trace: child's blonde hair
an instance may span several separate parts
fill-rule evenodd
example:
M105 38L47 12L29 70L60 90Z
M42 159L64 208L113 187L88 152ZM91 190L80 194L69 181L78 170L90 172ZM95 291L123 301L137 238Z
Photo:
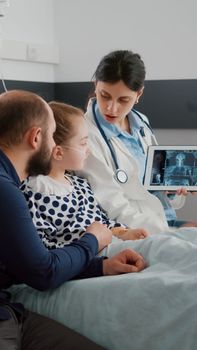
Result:
M56 123L56 130L54 134L54 140L57 145L62 145L75 135L75 134L72 121L76 116L83 117L84 117L84 114L82 110L71 105L59 102L53 101L48 104L49 105L53 112Z

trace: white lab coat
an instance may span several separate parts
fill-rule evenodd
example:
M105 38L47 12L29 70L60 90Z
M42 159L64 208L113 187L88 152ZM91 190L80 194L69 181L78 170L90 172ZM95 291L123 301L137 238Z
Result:
M85 115L89 131L89 140L90 154L87 160L84 169L78 174L87 178L93 190L97 200L102 207L107 213L110 219L116 220L132 228L142 227L152 234L158 233L169 228L165 217L165 213L162 205L159 199L147 191L141 183L139 179L139 170L137 162L121 141L116 137L111 138L111 142L115 151L119 166L119 168L125 170L128 176L128 181L123 184L116 181L114 174L114 165L110 151L95 123L92 111L92 101L90 101L86 115ZM141 137L141 141L146 152L148 146L152 143L150 130L147 126L145 129L145 137ZM147 117L142 115L143 119Z

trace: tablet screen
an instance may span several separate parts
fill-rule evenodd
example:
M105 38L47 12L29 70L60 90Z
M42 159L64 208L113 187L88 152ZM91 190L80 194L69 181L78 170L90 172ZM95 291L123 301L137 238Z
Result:
M148 152L146 168L144 183L145 187L150 190L176 190L179 188L185 188L192 191L197 191L197 146L150 146Z

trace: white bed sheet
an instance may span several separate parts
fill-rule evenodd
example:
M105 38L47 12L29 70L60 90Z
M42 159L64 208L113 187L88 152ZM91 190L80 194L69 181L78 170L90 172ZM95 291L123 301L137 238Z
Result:
M120 242L112 244L107 252L112 255L127 247L131 247L141 253L147 261L149 266L143 272L116 276L102 277L68 282L55 290L47 292L38 292L24 285L12 288L13 300L22 302L29 309L50 317L83 334L107 349L116 350L143 350L147 349L156 350L197 350L197 229L185 228L175 232L159 234L140 241Z

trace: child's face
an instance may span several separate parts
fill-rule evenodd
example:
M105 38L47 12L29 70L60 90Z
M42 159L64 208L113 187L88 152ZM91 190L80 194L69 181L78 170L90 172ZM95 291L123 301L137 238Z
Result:
M85 120L84 118L79 116L80 117L76 117L73 121L73 128L75 135L64 145L60 145L62 146L64 155L63 156L65 167L65 169L69 170L73 170L73 171L82 169L84 166L85 161L89 153L88 144L88 131Z

